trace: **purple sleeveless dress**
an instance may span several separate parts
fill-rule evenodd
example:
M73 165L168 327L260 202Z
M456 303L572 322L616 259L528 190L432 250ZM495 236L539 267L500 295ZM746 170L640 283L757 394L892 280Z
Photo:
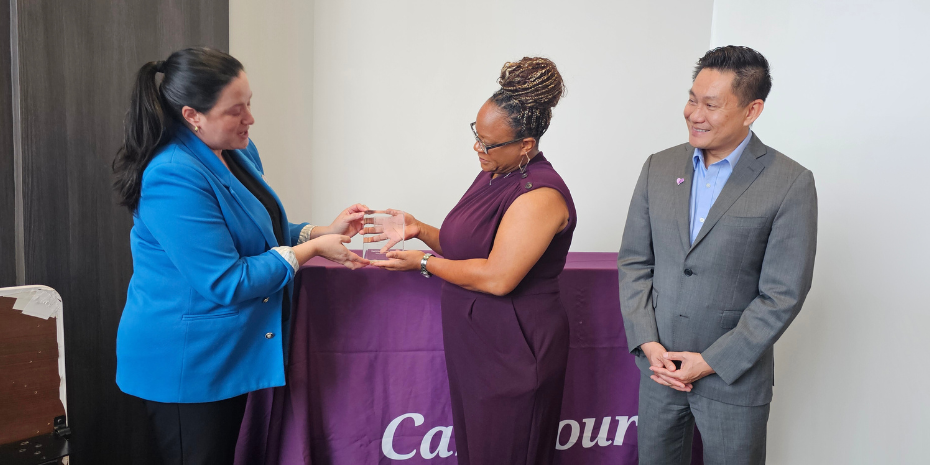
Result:
M559 296L558 277L564 267L576 223L576 213L570 192L550 163L540 153L528 163L525 177L519 171L491 180L491 173L482 172L445 219L441 228L440 241L445 258L456 260L488 258L500 223L509 206L522 194L543 187L553 188L563 195L569 211L568 226L554 237L546 251L512 293L502 297L467 290L449 283L443 283L441 303L444 344L451 394L454 430L459 464L549 464L553 460L558 429L569 343L569 324Z

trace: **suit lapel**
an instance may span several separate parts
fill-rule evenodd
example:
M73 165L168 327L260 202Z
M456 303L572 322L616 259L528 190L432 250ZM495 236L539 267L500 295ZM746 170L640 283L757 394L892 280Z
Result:
M229 152L244 169L248 172L248 174L258 181L265 190L270 193L276 203L281 214L282 228L286 242L288 232L286 215L282 204L275 192L264 180L263 176L256 168L251 160L243 154L241 150L231 150ZM263 205L255 199L259 206L262 214L260 222L254 215L253 218L257 224L261 224L270 225L266 228L262 228L265 235L267 241L270 236L269 244L273 247L280 245L290 245L288 244L277 244L267 211ZM254 198L254 195L249 192L248 198Z
M185 126L178 124L177 135L181 142L188 150L192 154L225 186L229 187L231 182L234 177L219 158L191 131Z
M720 194L712 206L704 223L694 242L689 249L689 252L694 249L711 230L724 214L748 188L765 167L758 159L766 154L767 149L754 133L751 139L738 163Z
M693 159L694 149L689 143L686 147L685 163L682 164L682 172L680 177L684 179L683 183L675 185L676 193L675 197L676 213L683 247L683 251L691 249L690 238L690 198L694 173Z
M178 134L181 141L188 149L227 189L233 198L252 220L261 233L269 247L278 247L267 211L258 199L241 184L217 156L195 135L188 128L179 125ZM238 155L237 159L250 173L255 172L251 162L243 163L242 157ZM236 157L238 151L232 151ZM275 195L275 200L280 203ZM261 179L259 174L257 179Z
M252 220L255 225L260 231L269 247L273 248L279 245L275 237L270 217L264 206L240 181L236 180L230 184L230 191L233 197Z

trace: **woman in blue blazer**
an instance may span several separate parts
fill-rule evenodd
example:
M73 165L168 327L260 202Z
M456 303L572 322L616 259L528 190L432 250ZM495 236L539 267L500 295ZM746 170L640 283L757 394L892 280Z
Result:
M368 263L343 246L361 229L365 206L357 204L343 211L329 227L289 223L279 199L263 179L263 167L256 148L247 135L254 121L250 109L251 90L240 61L222 52L201 47L174 52L167 60L147 63L138 72L127 117L124 144L114 161L115 185L123 205L132 210L134 223L130 236L134 269L117 335L117 383L123 392L143 399L154 426L156 439L166 464L231 464L248 391L283 385L292 281L298 266L317 254L353 269Z

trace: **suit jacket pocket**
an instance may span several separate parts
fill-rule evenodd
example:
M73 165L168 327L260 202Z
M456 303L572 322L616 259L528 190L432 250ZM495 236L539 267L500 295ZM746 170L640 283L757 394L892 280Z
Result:
M190 314L182 316L182 320L194 320L215 319L228 318L238 316L239 312L238 310L233 310L231 311L226 311L213 313L201 314Z
M737 311L722 311L720 314L720 324L722 328L726 330L730 330L736 327L740 319L742 314L742 310Z
M747 228L760 228L764 226L768 218L766 217L749 217L727 216L723 216L720 221L721 225L734 227Z

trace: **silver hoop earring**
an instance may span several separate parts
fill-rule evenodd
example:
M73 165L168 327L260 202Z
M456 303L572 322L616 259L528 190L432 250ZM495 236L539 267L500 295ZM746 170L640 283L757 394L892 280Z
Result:
M522 154L524 155L522 156L526 158L526 164L522 164L522 158L519 167L522 175L521 178L525 178L527 177L526 170L527 167L529 162L529 158L527 153Z

